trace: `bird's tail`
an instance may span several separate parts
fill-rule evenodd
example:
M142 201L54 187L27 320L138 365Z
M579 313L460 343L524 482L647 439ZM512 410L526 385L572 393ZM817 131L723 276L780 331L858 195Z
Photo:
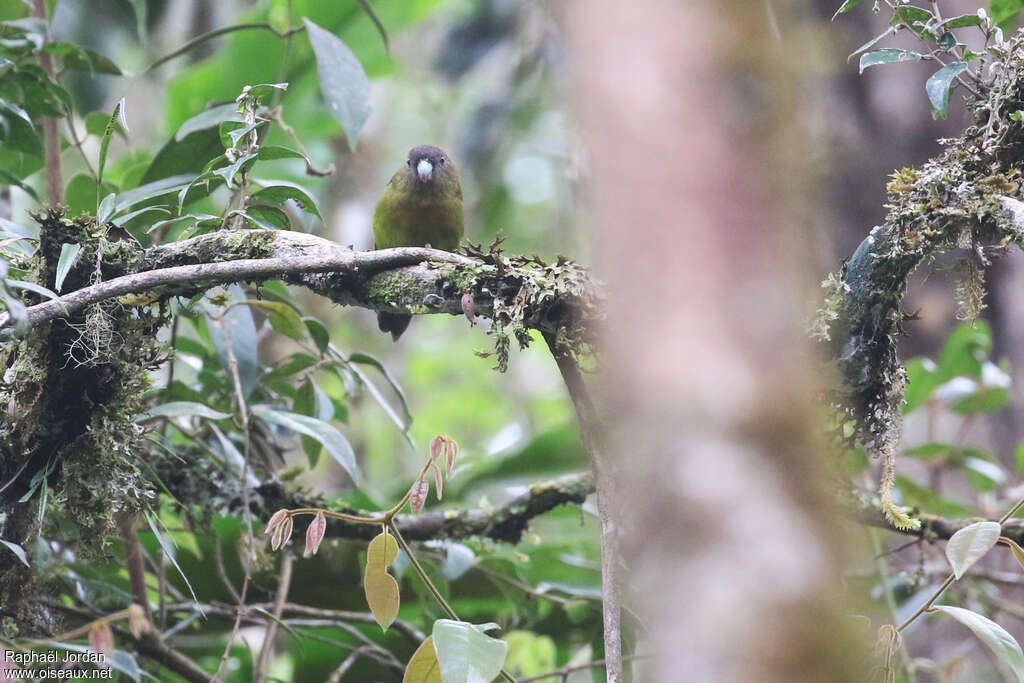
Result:
M407 328L412 320L412 316L408 314L399 314L383 312L378 312L377 317L379 329L383 332L390 332L394 342L398 339Z

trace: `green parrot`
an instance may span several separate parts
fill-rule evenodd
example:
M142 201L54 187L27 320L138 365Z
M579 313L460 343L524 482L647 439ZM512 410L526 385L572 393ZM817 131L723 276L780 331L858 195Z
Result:
M422 145L410 150L406 164L395 173L376 206L373 221L374 249L408 246L425 246L448 251L454 250L460 243L464 230L461 188L456 167L446 153L437 146ZM378 312L378 325L381 331L390 332L395 342L409 325L412 315Z

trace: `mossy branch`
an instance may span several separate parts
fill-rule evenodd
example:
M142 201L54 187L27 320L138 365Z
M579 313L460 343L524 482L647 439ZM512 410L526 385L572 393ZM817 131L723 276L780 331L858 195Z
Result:
M889 185L886 222L873 228L840 272L829 277L823 284L829 294L812 327L812 335L829 343L829 353L842 376L842 386L835 392L834 403L854 426L852 439L885 459L881 496L890 525L909 528L915 525L891 500L893 466L900 439L906 374L897 354L897 341L907 316L900 309L910 274L920 265L946 252L958 253L962 278L957 288L961 318L974 319L984 306L984 268L1011 246L1024 244L1024 205L1021 201L1021 161L1024 156L1024 124L1015 113L1024 107L1024 60L1019 57L1024 35L1018 32L1005 47L1009 58L993 73L999 87L987 84L967 103L976 120L959 139L947 140L944 152L920 167L895 171Z
M126 254L126 242L116 243L111 251L117 256L104 265L104 281L64 294L61 298L27 307L27 328L73 314L91 305L128 295L148 293L157 297L191 296L220 284L280 279L305 287L342 305L359 306L373 310L417 314L445 313L459 316L465 314L464 295L471 294L475 314L493 318L497 301L500 313L518 307L523 309L517 322L520 326L557 334L587 326L589 319L582 303L597 292L583 269L564 260L549 266L529 258L503 268L485 260L427 248L401 248L360 252L308 234L282 231L241 230L220 231L188 240ZM0 313L0 340L17 335L8 313ZM522 301L524 288L537 296Z

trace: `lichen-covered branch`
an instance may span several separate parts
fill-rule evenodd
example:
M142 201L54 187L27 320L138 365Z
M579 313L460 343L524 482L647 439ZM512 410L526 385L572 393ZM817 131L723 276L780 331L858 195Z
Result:
M565 504L580 504L595 491L594 477L589 473L575 473L532 484L528 490L502 505L489 509L474 508L399 515L394 520L404 537L411 541L442 539L458 540L473 537L488 538L495 541L517 544L532 519ZM236 483L226 480L206 478L199 469L178 468L177 474L160 470L162 479L176 497L204 495L211 508L227 513L237 513L242 504ZM301 492L285 490L279 482L270 482L254 488L251 502L254 514L266 521L276 511L283 508L291 509L323 507L324 501ZM379 533L379 527L350 523L332 518L327 522L326 537L369 541ZM360 515L372 514L366 511L340 508L338 512Z
M104 273L114 276L63 295L60 300L47 301L28 307L23 328L14 327L8 313L0 313L0 338L11 337L27 328L75 313L92 304L132 294L148 293L163 296L190 296L219 284L281 278L291 283L302 285L340 304L360 306L374 310L423 314L434 313L463 314L462 294L472 293L477 314L491 317L495 299L515 297L524 283L523 273L510 270L502 273L480 260L428 248L398 248L360 253L312 235L285 231L247 230L243 231L222 231L132 254L124 241L109 247L113 258ZM557 320L539 310L530 322L539 329L557 331ZM572 307L572 302L562 302L565 311Z
M929 541L941 541L948 540L958 531L974 523L979 522L979 518L959 519L953 519L927 513L916 513L915 517L920 521L920 528L914 529L897 529L901 533L922 538ZM893 530L893 527L880 508L864 506L851 514L862 524ZM1001 535L1020 544L1024 544L1024 520L1016 518L1008 520L1002 524Z
M157 334L169 321L168 298L194 296L218 285L278 279L307 288L340 304L411 314L443 313L489 317L499 369L505 369L512 338L526 346L533 328L555 336L573 353L588 351L601 298L586 269L563 258L549 264L535 257L504 256L495 244L487 251L469 244L463 255L413 247L360 253L306 233L262 230L224 230L146 250L134 240L120 238L88 217L69 219L57 208L36 217L41 227L39 248L34 255L9 259L21 280L52 290L58 289L57 271L65 245L80 245L79 257L62 279L59 302L29 289L24 310L14 305L0 315L0 365L6 368L0 386L0 506L0 538L30 548L39 528L38 501L53 490L87 538L103 539L114 526L114 510L137 511L153 495L139 468L138 452L146 452L142 427L133 418L146 409L152 371L168 361L168 350ZM535 490L535 495L499 510L400 520L410 538L480 535L516 541L530 517L576 497ZM0 604L31 632L53 631L53 619L32 595L33 574L13 553L0 553Z
M958 139L946 141L945 152L918 168L905 168L894 173L888 187L888 214L884 224L873 228L841 271L824 281L828 297L814 324L812 334L829 343L830 355L842 374L843 386L835 393L835 403L854 424L854 439L885 458L889 472L902 429L901 414L906 377L897 355L897 341L905 316L900 307L910 274L923 263L943 253L955 252L963 264L958 295L962 318L974 318L983 307L984 268L1011 245L1024 243L1020 166L1024 152L1024 125L1014 114L1024 107L1024 55L1021 51L1022 36L1018 33L1004 46L1008 60L993 70L979 97L968 101L976 122ZM881 500L891 522L898 527L916 524L891 502L891 477L882 481Z

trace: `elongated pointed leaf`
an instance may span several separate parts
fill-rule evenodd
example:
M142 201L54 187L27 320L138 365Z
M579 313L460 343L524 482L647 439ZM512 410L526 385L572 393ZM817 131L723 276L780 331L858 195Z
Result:
M1011 539L1002 537L998 540L1008 545L1021 568L1024 569L1024 548Z
M370 114L370 83L360 62L348 47L336 36L320 27L308 19L303 18L316 58L322 93L334 118L340 123L345 133L350 149L355 150L357 136Z
M999 539L1001 532L1001 527L999 523L990 521L984 521L971 524L956 532L949 540L946 547L946 554L957 579L961 578L972 565L992 548Z
M986 617L967 609L950 606L936 606L935 611L947 614L966 626L993 651L997 658L1011 669L1019 683L1024 683L1024 653L1014 637L1000 626Z
M80 244L70 244L66 243L62 245L56 270L54 289L59 292L66 277L75 263L82 248Z
M951 90L957 77L969 68L966 62L958 61L949 64L943 67L929 78L926 83L926 92L935 111L939 116L944 116L949 103Z
M848 63L855 56L868 50L886 37L895 33L895 27L890 27L890 28L861 46L848 56Z
M362 476L355 459L355 455L348 441L340 431L330 424L316 418L276 409L268 406L257 405L252 407L252 414L266 422L278 425L313 438L320 442L324 448L352 478L357 485L361 484Z
M144 516L150 529L154 535L164 554L176 569L182 578L190 592L194 602L198 608L198 600L189 580L176 560L173 546L167 540L159 531L155 522L149 512L144 510Z
M833 22L840 14L848 12L860 5L863 4L864 0L846 0L837 10L832 17Z
M140 419L147 420L163 417L171 417L194 416L215 420L229 419L232 414L217 411L202 403L187 401L174 401L155 406L142 415Z
M119 125L126 134L128 130L125 113L125 98L123 97L116 105L104 131L101 141L98 164L97 177L97 186L101 187L108 149L111 140Z
M320 212L315 202L305 189L295 184L282 181L272 181L252 195L251 201L282 205L288 199L295 201L299 208L323 220Z
M231 306L223 314L219 320L208 319L208 326L210 335L216 347L224 369L230 371L230 359L233 354L236 363L243 394L248 397L258 382L261 370L258 358L258 341L257 332L251 311L246 306ZM241 303L247 299L243 291L238 285L232 285L229 290L233 303ZM227 351L230 343L231 353Z
M877 65L893 63L913 61L917 61L921 59L921 54L907 50L892 48L887 48L863 54L860 59L859 68L861 74L868 68Z
M244 117L239 113L237 104L231 103L209 108L182 123L175 134L174 140L179 143L190 134L196 131L217 127L224 121L232 121L244 123Z
M1 539L0 540L0 544L3 545L16 555L21 562L26 566L30 566L27 557L26 553L22 547L15 543Z

